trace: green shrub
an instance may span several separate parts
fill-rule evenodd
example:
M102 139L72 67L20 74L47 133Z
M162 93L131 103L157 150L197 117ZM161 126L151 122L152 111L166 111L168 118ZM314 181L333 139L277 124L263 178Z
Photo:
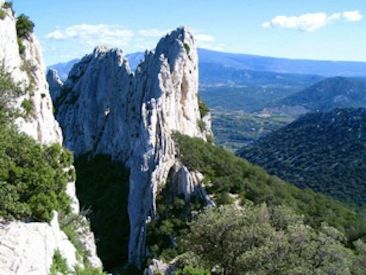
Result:
M187 54L189 55L190 51L190 47L189 44L185 43L184 44L184 48Z
M202 118L207 115L210 111L207 105L199 99L198 104L199 102L199 109L201 117Z
M0 18L1 20L5 19L6 15L6 12L0 8Z
M185 201L184 195L176 196L174 190L174 186L168 178L168 182L158 194L156 199L157 215L157 219L152 220L148 225L147 231L146 244L150 251L151 257L156 258L160 257L167 261L174 259L178 254L182 252L176 244L176 238L186 233L188 226L188 222L191 221L195 212L203 208L204 202L196 197L191 197L191 201Z
M206 123L202 120L198 120L198 125L200 129L202 132L206 130Z
M86 267L82 268L78 266L78 267L75 268L75 275L105 275L107 274L99 269L100 268Z
M17 37L21 39L22 39L26 38L28 34L33 33L34 26L35 26L33 22L29 19L29 17L23 14L21 14L21 15L17 17L16 27L17 33Z
M89 252L85 246L80 240L83 233L84 235L85 230L89 230L89 225L87 221L81 216L73 213L66 213L60 212L59 219L60 227L64 233L65 233L69 240L73 245L75 247L79 257L83 260L84 265L89 266L88 256L89 258Z
M62 210L68 213L69 207L69 198L66 192L66 187L68 180L68 176L64 169L70 165L69 161L70 153L66 151L59 145L45 146L39 144L31 138L14 130L9 126L3 125L0 128L0 216L9 219L23 219L49 222L52 218L52 214L53 210Z
M17 17L16 27L17 33L17 40L20 54L23 55L25 51L25 47L22 41L27 38L28 35L33 32L34 26L35 26L33 22L29 19L29 17L23 14L21 14L21 15Z
M9 73L5 72L4 68L0 66L0 125L12 122L11 121L15 118L20 115L18 111L12 108L11 104L14 103L15 98L24 93L13 81Z
M210 272L206 270L198 268L190 267L191 266L186 266L182 269L184 270L179 270L174 273L177 275L210 275Z
M335 229L324 224L317 230L305 225L302 218L286 207L268 207L263 204L254 206L245 207L241 209L231 206L215 208L209 208L198 216L190 225L189 233L182 237L182 246L200 260L199 266L209 270L215 266L218 274L226 274L241 275L245 269L245 274L356 274L351 271L356 270L364 275L366 271L365 265L361 263L366 261L366 254L361 255L355 259L353 250L345 247L343 243L344 237L342 233ZM358 247L364 247L364 243L358 240ZM182 273L186 274L203 274L201 273Z
M11 8L9 9L13 9L13 3L8 1L6 1L5 3L4 1L3 8L7 9Z
M71 274L71 273L67 265L65 258L63 258L59 250L55 250L53 257L53 261L51 266L50 269L50 275L58 275L62 274L63 275L67 275Z
M22 102L21 106L24 110L26 118L27 117L29 117L33 112L34 111L34 107L32 101L29 99L24 99Z
M19 49L19 54L22 55L25 53L25 47L23 43L21 38L17 38L17 41Z

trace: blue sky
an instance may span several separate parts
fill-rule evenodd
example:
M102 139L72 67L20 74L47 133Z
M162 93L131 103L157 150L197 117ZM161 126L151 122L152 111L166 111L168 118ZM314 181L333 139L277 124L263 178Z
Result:
M45 59L48 65L81 56L89 52L98 44L122 48L128 53L153 48L163 33L182 25L189 26L194 31L200 47L232 52L294 58L338 60L366 61L366 0L210 0L91 0L66 0L60 1L38 0L15 0L14 4L17 14L24 13L30 16L36 25L35 31L43 47Z

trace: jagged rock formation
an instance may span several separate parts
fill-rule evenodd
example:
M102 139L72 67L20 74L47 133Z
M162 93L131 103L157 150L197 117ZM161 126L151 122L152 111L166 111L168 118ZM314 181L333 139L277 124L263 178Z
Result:
M59 76L58 75L57 71L51 68L47 71L47 75L46 77L49 87L51 97L52 101L55 101L56 98L58 98L62 89L63 83Z
M32 33L28 33L26 38L20 40L25 49L20 55L16 26L16 18L11 8L3 7L4 1L0 1L0 6L6 17L0 20L0 63L4 71L10 74L11 77L25 92L15 100L13 107L19 109L23 108L23 103L27 100L30 111L26 116L22 116L16 119L15 123L19 130L29 135L39 142L45 144L62 143L62 135L60 127L54 117L52 103L47 82L45 78L44 64L39 43ZM12 222L0 220L0 274L48 274L55 250L58 249L67 262L70 268L74 268L76 263L83 265L76 258L76 249L59 227L57 214L56 212L51 223L29 222L16 221ZM87 234L81 241L89 250L90 255L89 260L94 267L101 267L101 261L97 258L93 234L87 229ZM72 203L71 207L74 213L78 215L79 207L75 192L74 182L70 182L67 187L67 192L71 199Z
M127 164L130 169L130 188L128 209L130 220L129 261L138 265L145 254L145 238L147 221L155 216L156 209L155 200L157 192L166 182L171 170L175 169L178 162L176 157L177 153L173 137L173 132L180 132L187 135L204 139L212 135L210 127L210 116L202 117L199 109L198 98L198 62L196 46L192 34L185 28L179 28L160 40L154 52L145 52L145 59L138 67L133 75L121 50L109 50L105 48L96 48L92 54L85 57L73 67L59 97L55 100L57 111L56 116L63 130L64 138L64 145L78 155L89 153L96 154L107 154ZM188 186L179 188L188 194L201 184L201 179L196 175L187 175L185 168L180 166L175 177L179 182ZM184 180L179 179L180 174L186 174Z

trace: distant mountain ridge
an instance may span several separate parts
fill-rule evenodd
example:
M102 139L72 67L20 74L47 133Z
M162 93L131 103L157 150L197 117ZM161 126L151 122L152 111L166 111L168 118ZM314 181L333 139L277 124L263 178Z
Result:
M357 77L366 76L366 62L340 61L324 61L314 60L292 59L243 54L221 52L204 49L198 49L199 59L201 70L211 66L221 67L221 70L238 70L251 71L268 72L284 74L295 74L316 75L328 77L335 76L352 76ZM79 59L69 61L49 66L57 71L61 79L66 79L68 73L71 69L73 65L79 61ZM135 69L144 56L144 52L137 52L126 55L126 57L129 61L132 70ZM203 71L200 76L204 75Z
M302 91L298 92L283 99L274 104L277 106L301 106L310 111L329 111L335 108L354 107L366 107L366 81L361 79L357 79L341 77L336 77L332 78L328 78L317 83Z
M340 200L362 206L366 205L366 186L365 182L366 176L366 108L349 109L338 109L325 113L312 113L305 115L294 122L262 138L255 144L242 149L239 155L265 168L271 173L297 185L302 188L308 187L316 191L321 192Z

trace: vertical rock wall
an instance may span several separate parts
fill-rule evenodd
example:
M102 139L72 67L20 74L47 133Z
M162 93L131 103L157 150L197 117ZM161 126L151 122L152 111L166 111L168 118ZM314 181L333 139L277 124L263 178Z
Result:
M208 135L212 135L209 117L201 117L198 101L198 61L196 45L193 36L187 28L179 28L162 38L153 52L146 52L145 59L138 67L134 76L120 50L108 50L104 48L96 48L93 53L83 58L80 63L75 65L63 87L59 97L55 100L57 111L56 116L63 130L65 145L77 155L87 154L106 154L127 164L130 170L130 188L128 208L130 221L129 262L140 265L145 252L146 223L150 218L154 218L156 209L155 202L157 192L166 183L169 172L178 161L173 135L176 132L206 140ZM206 129L202 129L201 120L206 122ZM200 184L200 181L188 184Z

